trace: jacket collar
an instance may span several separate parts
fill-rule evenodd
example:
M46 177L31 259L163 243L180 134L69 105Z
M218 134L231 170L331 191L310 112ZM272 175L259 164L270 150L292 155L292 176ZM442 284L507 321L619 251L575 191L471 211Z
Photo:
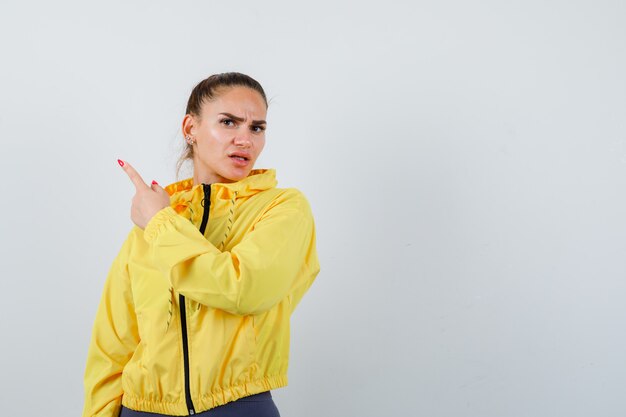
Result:
M252 195L258 192L275 187L277 184L275 169L253 169L246 178L232 183L215 183L211 184L211 195L223 199L231 199L235 194L238 198ZM193 176L170 184L164 187L170 196L172 202L190 201L195 199L195 195L202 199L203 191L202 184L193 184Z

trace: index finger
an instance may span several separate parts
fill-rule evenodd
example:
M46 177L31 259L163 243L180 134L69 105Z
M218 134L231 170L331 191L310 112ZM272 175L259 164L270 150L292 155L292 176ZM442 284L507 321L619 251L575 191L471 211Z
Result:
M137 171L131 166L128 162L119 160L122 162L120 164L131 180L138 191L141 187L146 188L150 188L144 181Z

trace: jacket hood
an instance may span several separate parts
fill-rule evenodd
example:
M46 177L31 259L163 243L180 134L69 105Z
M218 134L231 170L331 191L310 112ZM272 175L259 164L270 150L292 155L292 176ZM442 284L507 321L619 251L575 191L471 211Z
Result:
M277 185L276 174L276 169L253 169L246 178L232 183L215 183L211 184L211 199L232 200L235 198L247 197L262 191L273 188ZM194 184L193 176L170 184L164 187L170 196L170 205L180 214L184 211L191 202L202 201L204 194L202 183Z

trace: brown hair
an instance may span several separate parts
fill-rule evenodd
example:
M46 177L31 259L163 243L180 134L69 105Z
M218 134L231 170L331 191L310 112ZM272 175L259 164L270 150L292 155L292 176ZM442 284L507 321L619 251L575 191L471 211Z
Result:
M209 102L217 98L224 88L239 86L247 87L259 92L268 108L268 102L265 93L261 85L255 80L249 76L238 72L228 72L226 73L214 74L199 82L193 89L188 100L186 109L186 113L198 118L200 118L202 106L205 102ZM194 153L192 145L183 140L184 144L183 151L176 164L176 178L178 179L180 169L186 160L193 160Z

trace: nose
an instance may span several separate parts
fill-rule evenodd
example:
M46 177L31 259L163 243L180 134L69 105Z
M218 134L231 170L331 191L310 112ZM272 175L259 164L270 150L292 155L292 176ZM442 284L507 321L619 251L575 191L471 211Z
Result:
M235 137L234 142L235 146L243 148L248 148L251 146L252 142L250 135L250 133L240 133Z

